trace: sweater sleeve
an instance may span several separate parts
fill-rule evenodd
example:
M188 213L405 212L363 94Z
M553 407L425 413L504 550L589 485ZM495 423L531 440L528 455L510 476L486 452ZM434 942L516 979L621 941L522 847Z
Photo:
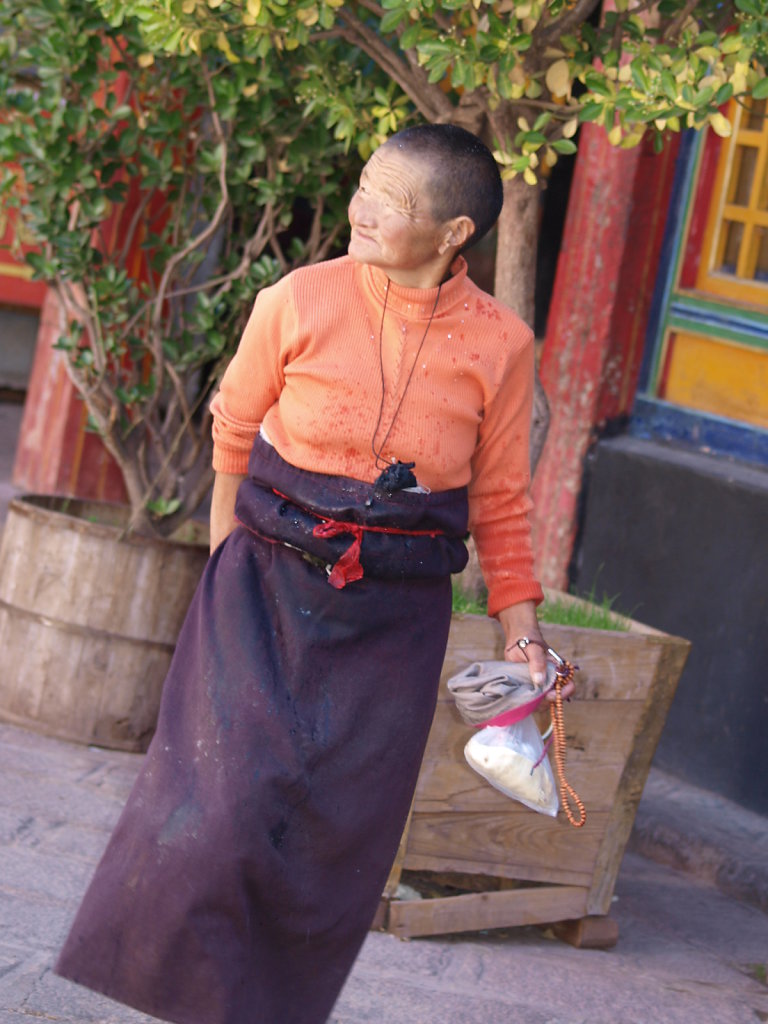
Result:
M544 594L533 573L533 559L528 513L533 506L528 494L530 479L530 429L533 403L534 359L533 335L529 330L527 339L508 364L501 384L485 412L472 465L472 477L469 489L470 513L470 530L475 541L480 565L488 590L488 614L493 616L507 606L530 599L540 602Z
M284 369L296 336L296 317L289 279L285 278L259 292L236 353L224 374L219 389L211 404L213 419L213 467L217 472L245 473L254 439L267 412L278 400L285 382Z

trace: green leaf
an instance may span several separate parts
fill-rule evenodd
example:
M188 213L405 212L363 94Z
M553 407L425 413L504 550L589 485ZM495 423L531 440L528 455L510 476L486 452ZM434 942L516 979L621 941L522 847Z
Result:
M643 92L650 92L650 86L649 80L641 61L636 59L631 62L630 68L633 81L637 88Z
M535 146L540 146L546 144L547 140L546 136L543 133L536 131L521 132L517 137L522 144L527 144Z
M597 120L603 115L604 109L604 105L595 101L587 101L582 107L579 112L579 120L583 122L593 122Z
M743 46L743 42L740 35L737 34L733 35L728 35L721 41L720 46L722 53L729 54L738 52Z
M400 24L407 15L405 11L401 9L396 9L389 12L383 16L380 22L380 31L384 34L394 31Z
M758 81L752 90L752 95L755 100L762 100L768 98L768 77L764 77Z
M181 500L178 497L170 499L159 498L147 502L146 507L152 514L159 517L163 517L171 515L178 511L181 506Z
M399 47L404 50L415 47L422 33L422 27L419 23L415 23L406 28L400 37L399 42Z
M679 94L677 83L671 72L665 69L661 74L661 84L663 92L668 98L674 102L676 102Z
M694 106L699 107L706 106L715 95L715 91L713 86L706 86L696 92L693 98L693 102Z
M609 98L613 96L613 89L604 76L595 71L589 71L584 77L584 81L587 88L599 95Z

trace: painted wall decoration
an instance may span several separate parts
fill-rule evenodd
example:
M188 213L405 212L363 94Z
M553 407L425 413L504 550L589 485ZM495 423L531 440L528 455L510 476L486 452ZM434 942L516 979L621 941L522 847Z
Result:
M737 106L729 112L734 124L733 135L725 141L714 134L690 134L682 143L670 208L670 215L650 323L639 396L636 403L631 430L637 435L689 442L702 449L768 464L768 114L765 100Z
M47 288L44 282L32 280L32 269L24 261L24 254L36 248L22 229L17 229L17 214L15 208L5 207L0 210L0 306L22 308L41 309Z

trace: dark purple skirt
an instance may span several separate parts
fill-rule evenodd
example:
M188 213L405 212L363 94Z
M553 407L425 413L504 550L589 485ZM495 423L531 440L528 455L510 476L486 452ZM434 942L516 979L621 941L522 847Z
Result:
M55 972L148 1013L181 1024L320 1024L327 1019L372 921L404 826L433 714L450 619L450 574L463 568L467 507L464 489L428 495L401 492L371 500L370 484L302 472L288 465L265 443L257 440L237 507L242 525L213 553L189 610L163 692L158 728L138 778L76 917ZM363 578L337 591L320 563L333 562L351 544L349 535L316 539L311 509L329 518L418 532L418 536L365 532L362 545ZM279 542L287 529L291 543L311 550L311 559Z

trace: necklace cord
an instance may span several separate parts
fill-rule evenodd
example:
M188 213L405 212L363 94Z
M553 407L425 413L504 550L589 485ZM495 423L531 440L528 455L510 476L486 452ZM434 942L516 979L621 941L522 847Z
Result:
M383 361L383 329L391 281L387 277L387 281L379 331L379 361L381 381L381 395L379 411L371 442L371 447L377 469L384 469L389 465L383 457L383 452L398 416L417 364L439 302L442 286L441 282L423 335L418 347L404 387L398 403L383 439L377 450L376 445L376 438L381 427L386 395L386 388Z

